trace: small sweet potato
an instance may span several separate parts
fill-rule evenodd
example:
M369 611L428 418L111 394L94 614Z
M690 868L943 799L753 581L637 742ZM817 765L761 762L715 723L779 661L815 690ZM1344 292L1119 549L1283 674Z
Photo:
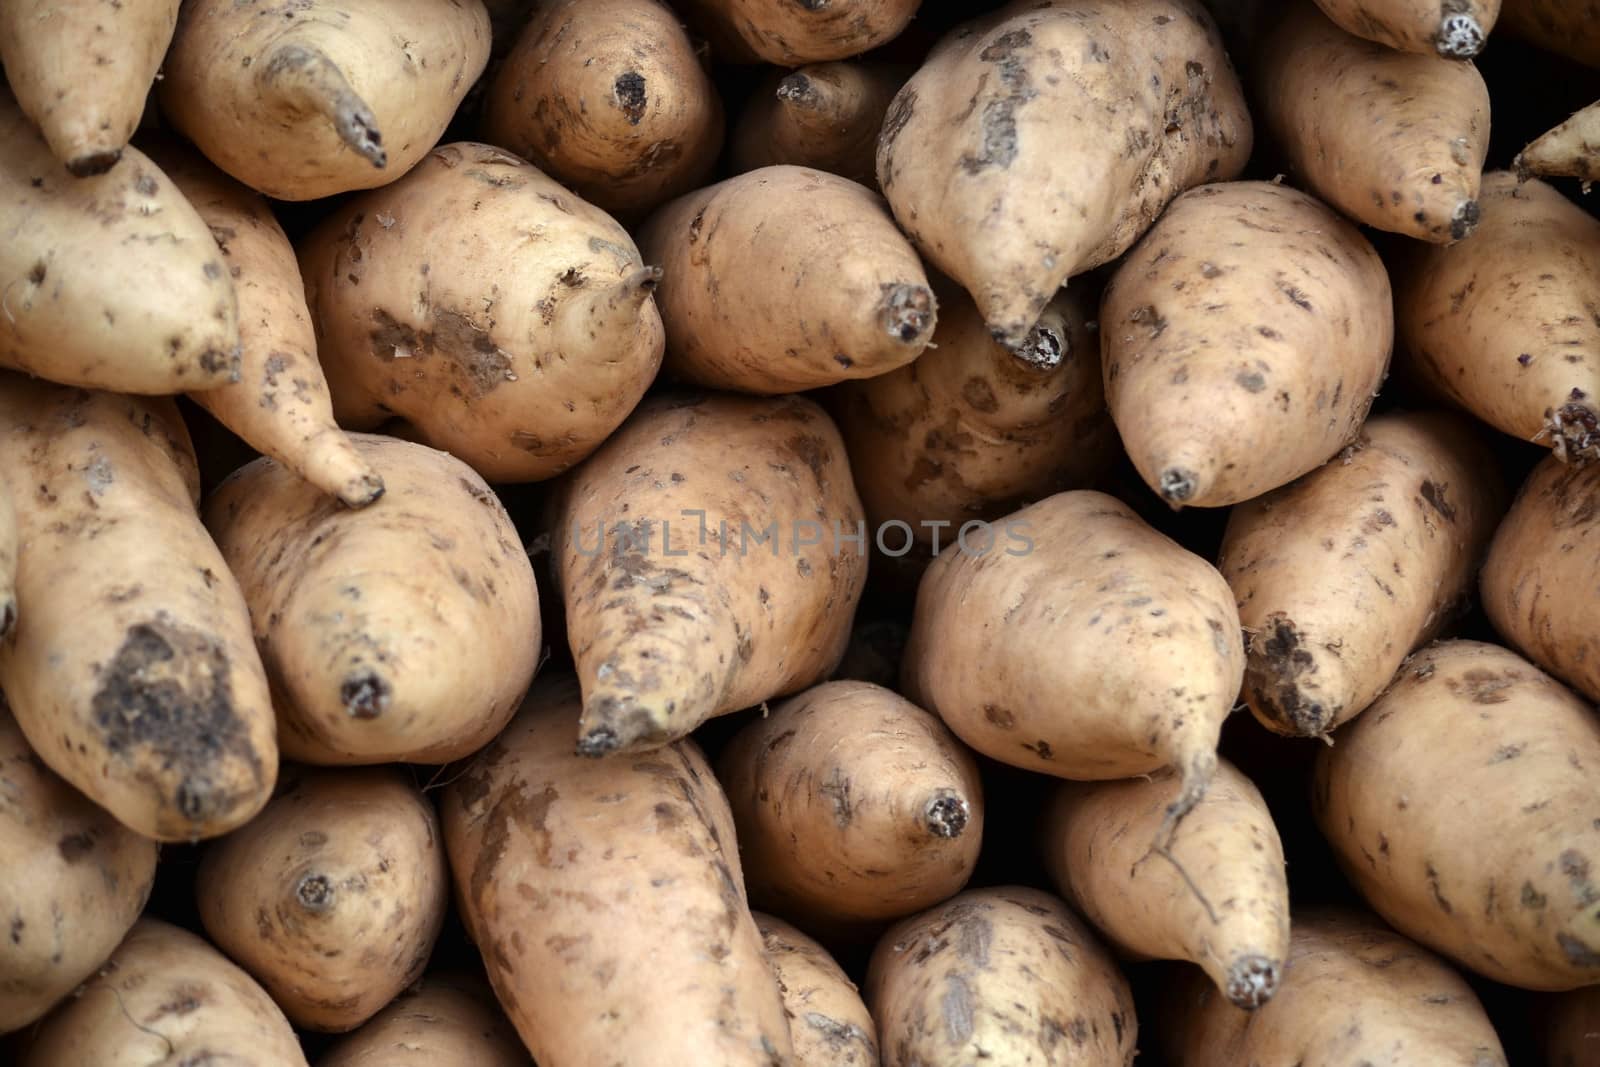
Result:
M317 1063L316 1067L534 1067L515 1030L493 1004L493 993L481 979L448 973L429 973L360 1028L338 1042Z
M1579 111L1526 146L1513 161L1513 167L1521 181L1533 175L1578 177L1587 183L1600 178L1600 101Z
M920 6L922 0L675 0L674 7L683 12L693 27L710 41L720 58L733 62L762 61L786 67L858 56L892 40L904 30Z
M850 60L811 64L796 70L774 70L761 84L755 97L746 105L730 137L735 172L788 164L825 171L872 188L876 183L876 145L887 109L909 72L902 66L872 61Z
M753 912L767 959L777 977L795 1047L794 1067L878 1067L880 1060L875 1024L857 988L826 950L799 930L770 915Z

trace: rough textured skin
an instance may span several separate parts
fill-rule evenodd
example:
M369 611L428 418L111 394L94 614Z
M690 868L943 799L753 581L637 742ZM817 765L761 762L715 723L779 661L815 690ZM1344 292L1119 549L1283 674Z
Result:
M307 1067L307 1062L288 1020L259 985L198 936L159 920L144 918L135 925L107 963L70 1002L44 1022L22 1052L18 1067L60 1067L80 1064L101 1067L146 1067L151 1064L203 1067Z
M674 5L700 34L709 39L720 58L732 62L765 62L788 67L858 56L892 40L903 31L921 6L921 0L676 0Z
M484 138L527 159L587 201L616 216L635 217L702 184L719 158L724 132L724 114L719 96L676 15L658 0L555 0L537 6L495 77L485 103Z
M1552 458L1542 461L1529 476L1495 535L1480 577L1482 606L1497 631L1532 660L1595 701L1600 701L1600 463L1573 470Z
M761 399L697 393L669 393L650 398L596 454L560 485L549 506L553 569L566 606L568 640L585 696L578 745L589 755L653 748L688 734L706 719L797 692L827 678L842 657L866 579L865 543L864 519L837 429L820 408L802 396Z
M1586 182L1600 179L1600 101L1575 113L1565 121L1531 142L1512 162L1520 180L1526 180L1530 175L1578 177Z
M745 106L730 138L735 173L776 165L795 165L825 171L872 188L876 185L876 146L887 108L910 72L905 67L872 61L850 60L807 65L795 71L775 70L764 80L754 98Z
M1132 1067L1139 1031L1131 992L1125 978L1089 927L1054 896L1029 888L1006 886L972 891L890 928L874 950L866 980L866 999L878 1024L884 1067L907 1067L984 1062L1024 1067Z
M493 992L478 979L450 974L428 974L359 1029L340 1041L318 1061L316 1067L532 1067L532 1061L514 1030L493 1005Z
M884 373L911 362L924 350L936 326L936 303L921 262L877 195L865 187L832 174L803 167L775 166L739 175L677 199L656 212L638 232L640 249L664 270L658 298L668 337L667 373L700 386L761 394L784 394Z
M145 146L152 159L163 169L209 227L231 276L238 301L241 350L240 381L189 395L250 446L282 462L318 488L354 508L369 504L383 494L383 483L336 425L293 247L263 197L220 172L197 153L172 141Z
M1497 981L1527 989L1563 990L1600 982L1600 879L1590 866L1600 859L1600 829L1593 814L1600 805L1600 724L1585 702L1513 652L1471 640L1431 644L1412 658L1373 707L1318 754L1312 803L1318 823L1351 881L1380 915L1402 933Z
M406 179L343 205L301 244L301 264L321 357L340 425L370 431L396 414L408 422L422 441L458 456L492 482L548 479L580 461L623 421L649 386L661 362L665 338L651 293L661 273L646 266L624 228L513 154L485 145L463 142L439 147Z
M1290 947L1290 908L1283 849L1269 810L1255 785L1226 760L1220 760L1208 792L1167 837L1164 833L1166 813L1177 798L1182 782L1170 768L1149 777L1116 782L1060 783L1046 810L1042 833L1044 860L1053 883L1066 900L1124 954L1137 959L1186 959L1200 965L1234 1005L1253 1010L1268 1002L1279 988Z
M387 768L285 771L286 785L255 821L207 847L198 869L195 894L201 921L213 943L251 973L298 1028L341 1033L364 1023L420 977L443 924L448 903L449 877L435 811L403 770Z
M1262 41L1257 114L1311 192L1360 223L1432 243L1447 244L1469 236L1480 217L1477 198L1490 132L1490 102L1485 81L1471 62L1401 52L1349 34L1328 20L1309 0L1296 0L1288 17Z
M1012 347L1023 343L1057 289L1069 278L1121 256L1179 192L1200 182L1232 179L1243 170L1254 142L1243 93L1214 24L1196 0L1015 0L1005 8L960 27L940 43L897 95L886 117L878 146L877 175L896 218L930 262L970 291L995 337Z
M580 702L579 686L570 676L539 680L508 729L443 791L442 820L460 909L483 955L498 998L540 1067L652 1067L691 1063L735 1067L789 1067L795 1062L783 1001L747 903L734 827L726 801L698 747L687 739L646 754L593 761L573 752L572 733Z
M1300 1067L1411 1067L1507 1067L1508 1062L1493 1027L1471 987L1443 961L1364 914L1311 911L1295 915L1290 962L1282 986L1272 1002L1252 1013L1231 1005L1199 970L1186 967L1174 973L1163 1000L1163 1037L1173 1062L1189 1067L1238 1067L1242 1064L1289 1065Z
M1070 491L1047 498L1001 520L989 551L948 547L923 576L902 669L902 692L915 703L939 715L968 746L1004 763L1068 779L1105 780L1148 774L1169 765L1179 769L1184 785L1171 813L1187 810L1202 795L1215 767L1217 739L1239 691L1244 659L1238 618L1229 588L1213 567L1144 523L1131 509L1114 498L1095 491Z
M6 707L0 704L0 902L0 993L0 1034L20 1029L41 1017L95 971L108 958L142 912L153 885L158 849L156 843L133 833L50 772L36 756Z
M1099 319L1106 396L1124 448L1147 484L1172 506L1222 506L1248 500L1287 483L1327 461L1357 435L1388 368L1394 337L1392 293L1383 262L1364 236L1323 204L1296 190L1269 182L1239 182L1204 185L1180 195L1116 270L1102 299Z
M1440 56L1451 59L1470 59L1482 49L1499 15L1501 0L1315 0L1328 18L1349 33L1403 52Z
M0 65L22 111L38 126L53 155L73 174L80 177L101 174L115 166L140 120L150 90L174 32L181 0L8 0L0 5Z
M1576 990L1550 998L1543 1004L1540 1033L1547 1067L1586 1067L1600 1059L1600 984Z
M223 171L276 200L303 201L392 183L408 172L435 146L465 94L487 66L491 27L482 0L192 0L184 5L158 90L164 116Z
M1507 171L1484 175L1478 235L1484 239L1450 247L1413 250L1396 268L1396 323L1412 368L1423 381L1495 428L1523 439L1547 445L1566 461L1581 462L1600 458L1600 222L1541 180L1521 183Z
M794 1067L880 1067L875 1024L853 982L822 946L794 927L768 914L752 913L761 934L766 957L777 978L795 1048Z
M0 478L16 502L20 554L17 579L19 627L0 648L0 684L28 741L48 766L135 832L163 841L188 841L220 835L247 821L267 803L275 784L278 760L267 680L250 632L248 612L238 584L197 516L198 472L187 432L172 401L74 390L9 374L0 378Z
M1234 591L1248 642L1244 698L1259 722L1286 736L1322 736L1362 712L1384 689L1407 654L1439 632L1470 594L1475 573L1509 498L1490 453L1472 425L1455 415L1428 412L1374 416L1346 453L1286 487L1238 506L1229 517L1218 565Z
M1600 4L1592 0L1504 0L1499 24L1504 32L1535 44L1540 47L1593 67L1600 68Z
M287 758L318 764L443 763L466 757L486 744L509 720L535 672L541 637L538 597L531 564L507 512L487 485L458 460L422 445L374 435L351 434L352 441L388 486L383 505L351 512L268 458L257 459L229 476L207 500L206 521L245 592L258 644L276 689L280 743Z
M121 164L98 176L74 179L51 153L44 140L4 92L0 93L0 234L0 365L71 385L142 394L164 394L223 385L238 378L240 338L235 290L205 223L166 176L142 152L126 147Z
M926 909L958 893L970 878L983 841L984 812L982 786L975 759L938 719L888 689L853 680L821 684L772 708L770 714L749 723L724 748L716 767L734 815L752 902L822 934L849 924L896 919Z

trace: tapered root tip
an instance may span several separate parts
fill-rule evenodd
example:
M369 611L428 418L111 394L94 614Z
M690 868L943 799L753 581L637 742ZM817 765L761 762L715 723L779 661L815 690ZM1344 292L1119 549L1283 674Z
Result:
M1068 351L1069 345L1065 337L1052 328L1040 324L1031 331L1020 346L1009 349L1016 358L1029 367L1041 371L1053 370L1061 365Z
M387 154L382 145L382 137L375 117L362 101L352 93L342 94L336 105L335 126L342 140L354 150L370 161L376 169L384 169L387 164Z
M1238 960L1229 968L1227 986L1224 991L1230 1002L1240 1009L1252 1011L1264 1005L1275 995L1280 981L1281 971L1280 962L1262 956L1252 955Z
M1561 462L1573 465L1579 465L1600 460L1600 407L1584 391L1574 388L1569 396L1569 402L1547 413L1546 427L1551 433L1554 453Z
M387 711L392 701L392 687L385 679L373 671L367 670L352 674L341 684L340 695L341 703L345 710L352 718L366 720L377 718Z
M815 107L819 99L819 95L811 79L806 74L797 71L786 76L779 82L775 94L778 100L803 108Z
M1252 712L1260 722L1275 733L1292 737L1324 737L1333 726L1340 709L1316 698L1302 686L1302 679L1318 673L1316 658L1306 639L1292 619L1275 613L1250 639L1247 655L1245 688Z
M104 174L112 169L121 160L123 149L119 148L95 151L76 156L65 161L65 167L74 177L83 178Z
M1159 478L1158 491L1162 498L1176 510L1193 498L1199 488L1197 474L1184 468L1168 468L1162 472Z
M385 486L381 477L375 473L368 473L349 481L339 493L339 498L343 504L352 509L364 508L374 503L384 495Z
M932 292L925 286L900 283L885 286L880 309L880 320L886 333L904 343L925 342L935 323L935 302Z
M616 732L608 727L598 727L583 734L578 740L575 751L578 756L593 759L597 759L616 752L621 746L621 741Z
M1441 22L1435 41L1438 54L1446 58L1466 60L1476 56L1481 50L1485 41L1485 35L1480 24L1472 16L1465 14L1446 15Z
M1469 200L1461 203L1457 208L1452 217L1451 232L1452 239L1457 240L1463 239L1470 235L1476 227L1480 219L1480 207L1476 201Z
M962 834L970 819L970 809L966 800L955 793L946 791L942 793L928 804L925 813L925 825L933 836L944 839L954 839Z

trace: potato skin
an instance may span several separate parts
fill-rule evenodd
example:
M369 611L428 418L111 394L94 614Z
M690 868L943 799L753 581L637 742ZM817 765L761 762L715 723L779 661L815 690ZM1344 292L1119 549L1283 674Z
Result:
M9 935L0 941L0 1034L20 1029L41 1017L95 971L109 957L143 910L153 886L158 853L157 843L133 833L49 771L36 756L7 708L0 704L0 902L0 923Z
M1500 0L1452 0L1448 4L1436 0L1315 0L1328 18L1347 32L1399 51L1465 60L1478 54L1495 24L1500 10Z
M1131 1067L1136 1053L1138 1026L1129 984L1091 929L1057 898L1032 888L1004 886L968 891L935 908L896 924L883 936L872 955L866 981L866 999L878 1024L884 1067L969 1063L976 1057L1019 1067Z
M346 1032L367 1021L421 975L444 922L450 881L434 809L399 768L286 771L291 779L254 821L207 847L197 872L196 895L201 922L212 941L258 980L297 1027L324 1032Z
M1106 400L1128 455L1147 484L1173 507L1230 505L1259 496L1321 465L1356 437L1388 369L1394 338L1392 293L1383 262L1360 232L1310 195L1267 181L1202 185L1180 195L1117 268L1102 298L1099 318Z
M824 2L773 0L678 0L673 4L713 46L720 58L736 63L761 61L790 68L810 63L851 58L874 49L898 36L917 12L922 0L828 0Z
M761 84L754 98L746 104L730 137L733 170L739 173L776 165L794 165L826 171L870 188L876 188L876 146L887 108L910 72L903 66L864 60L846 60L810 64L795 70L773 70Z
M357 1030L338 1042L318 1061L316 1067L532 1067L532 1061L513 1028L493 1004L493 991L477 978L445 973L427 975Z
M442 821L459 907L484 957L497 995L540 1067L659 1067L687 1063L771 1067L792 1063L793 1050L781 996L748 908L731 812L699 748L687 739L633 758L589 759L572 751L572 728L582 699L575 678L540 678L509 728L442 792Z
M1600 723L1581 699L1508 649L1469 640L1433 644L1412 658L1380 700L1319 753L1313 796L1314 815L1346 873L1371 906L1401 933L1497 981L1527 989L1562 990L1600 982L1600 882L1590 878L1590 864L1600 857L1600 830L1592 815L1600 799L1594 768L1600 767Z
M1513 169L1520 180L1525 181L1531 175L1577 177L1588 183L1600 177L1600 101L1574 113L1567 119L1529 143L1513 160Z
M1530 475L1496 533L1479 578L1483 607L1498 632L1536 663L1593 700L1600 701L1600 463L1572 468L1551 457L1541 462Z
M1386 686L1407 654L1439 632L1465 597L1508 498L1493 457L1466 419L1440 412L1389 413L1370 419L1347 452L1288 486L1238 506L1229 517L1218 565L1237 598L1240 619L1248 635L1244 698L1256 718L1269 729L1288 736L1322 736L1362 712Z
M823 947L783 920L758 912L752 913L763 940L763 949L778 981L795 1046L794 1067L878 1067L880 1061L874 1022L856 986Z

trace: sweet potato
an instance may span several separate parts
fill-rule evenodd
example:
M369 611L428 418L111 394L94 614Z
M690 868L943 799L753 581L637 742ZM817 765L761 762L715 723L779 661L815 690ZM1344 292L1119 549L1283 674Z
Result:
M1538 1034L1547 1067L1584 1067L1595 1062L1600 1055L1600 985L1594 985L1554 996L1541 1006Z
M1233 590L1248 639L1244 699L1263 726L1287 736L1320 737L1364 711L1389 682L1407 654L1440 631L1464 600L1508 498L1490 453L1466 420L1444 412L1385 414L1370 419L1349 451L1290 485L1238 506L1229 517L1218 565Z
M623 227L519 158L485 145L463 142L439 147L404 180L344 204L301 244L301 264L319 348L340 425L370 431L398 414L425 443L450 451L493 482L535 481L563 472L594 449L629 413L653 380L663 355L664 333L651 295L661 272L645 265Z
M794 1067L877 1067L880 1063L875 1024L857 988L826 950L799 930L768 914L752 913L762 937L765 954L777 978L795 1048Z
M1600 463L1573 469L1551 457L1541 462L1529 476L1492 540L1480 578L1482 606L1497 631L1532 660L1593 700L1600 701Z
M490 45L489 18L481 0L299 0L272 8L267 0L192 0L184 5L158 90L165 118L221 169L257 191L280 200L302 201L388 184L405 175L435 146L466 93L486 67Z
M381 496L384 485L337 426L316 349L316 342L295 252L265 198L221 173L201 156L172 142L146 143L147 153L168 175L211 230L233 282L238 302L241 345L241 380L221 387L189 393L190 397L256 450L275 458L320 489L352 507L366 506Z
M1166 814L1178 796L1182 780L1169 768L1141 780L1090 783L1060 782L1047 808L1041 836L1046 867L1058 892L1120 951L1135 959L1183 959L1199 964L1235 1006L1252 1010L1270 1001L1279 987L1289 952L1290 914L1283 848L1267 805L1251 780L1221 759L1208 792L1166 839L1158 839Z
M249 976L195 934L148 916L138 921L104 967L75 997L41 1025L21 1056L19 1067L58 1067L93 1064L97 1067L143 1067L150 1064L204 1064L209 1061L234 1067L307 1067L307 1062L289 1022L266 993Z
M497 995L540 1067L589 1067L594 1064L716 1064L728 1067L775 1067L792 1063L793 1049L778 983L763 954L761 936L748 909L731 812L699 748L687 739L630 759L590 760L574 752L571 738L581 699L575 678L540 678L508 729L443 791L441 820L460 908L484 957Z
M1103 493L1085 490L1057 494L1012 514L987 536L947 547L922 578L903 666L903 693L915 703L936 713L969 746L1003 763L1063 778L1100 781L1148 774L1168 765L1177 768L1182 786L1170 812L1179 816L1201 798L1216 766L1216 747L1223 720L1233 707L1245 665L1238 618L1227 584L1211 565L1145 524L1128 506Z
M95 971L109 957L141 913L153 887L158 849L156 843L133 833L67 785L39 761L7 708L0 704L0 902L0 924L8 933L0 942L0 1033L21 1029L41 1017Z
M876 145L887 109L909 73L901 66L871 61L838 61L808 65L793 71L775 70L762 82L755 98L745 107L730 138L733 167L737 173L784 164L823 170L869 187L876 186Z
M1446 244L1466 238L1478 223L1480 178L1488 147L1490 103L1486 84L1472 62L1401 52L1353 35L1335 25L1308 0L1295 0L1287 17L1262 41L1258 93L1260 122L1280 144L1290 166L1313 194L1363 224L1433 243Z
M1600 765L1600 723L1582 700L1508 649L1473 641L1445 641L1428 646L1410 660L1381 698L1318 755L1313 796L1314 814L1348 877L1378 913L1400 932L1496 981L1529 989L1562 990L1600 982L1600 883L1590 877L1590 864L1600 858L1600 829L1593 816L1600 799L1594 768Z
M1600 270L1600 222L1542 181L1519 182L1508 172L1494 172L1484 177L1478 240L1401 257L1396 269L1396 322L1412 369L1420 380L1502 432L1551 447L1561 458L1577 462L1600 458L1600 325L1584 310L1595 302L1594 280Z
M1127 453L1146 483L1173 507L1227 505L1254 498L1318 467L1347 445L1359 431L1388 368L1394 334L1391 286L1383 263L1366 237L1324 205L1301 192L1269 182L1207 184L1180 195L1116 270L1101 301L1100 324L1106 399Z
M866 999L879 1028L884 1067L916 1067L921 1064L965 1064L983 1060L1000 1064L1099 1067L1130 1067L1134 1060L1138 1026L1129 984L1089 927L1056 898L1032 888L1006 886L968 891L927 912L902 921L883 935L872 956L866 980Z
M276 780L278 757L268 685L239 585L197 515L198 472L186 430L173 402L75 390L6 373L0 380L0 477L17 505L19 628L0 647L0 686L41 761L132 830L161 841L187 841L220 835L249 820L268 802Z
M291 779L255 821L207 847L195 876L199 917L212 942L257 979L296 1026L314 1031L345 1032L367 1021L420 976L441 929L448 903L449 878L434 809L403 771L392 767L284 772Z
M509 516L490 488L461 461L422 445L374 435L352 434L353 443L388 486L383 506L350 511L318 492L277 462L263 456L235 472L209 496L204 517L249 602L255 635L277 690L280 743L287 758L316 764L441 763L463 758L486 744L509 720L534 674L540 647L538 597L532 568Z
M482 981L452 974L429 974L359 1029L333 1046L317 1063L317 1067L532 1067L531 1059L508 1021L492 1005L492 992Z
M1195 0L1015 0L1000 10L965 25L945 38L897 95L885 119L877 151L877 176L898 221L931 263L969 290L996 339L1010 346L1022 345L1055 292L1068 278L1115 259L1130 247L1178 193L1201 182L1227 180L1242 172L1254 142L1243 93L1212 19Z
M858 56L890 41L904 30L921 5L921 0L678 0L673 4L712 45L721 59L737 63L761 61L787 67Z
M618 217L635 217L700 185L713 169L723 144L724 116L720 98L676 15L658 0L553 0L537 5L495 78L485 101L483 138L528 160L587 201Z
M1499 24L1507 35L1517 37L1550 51L1595 68L1600 68L1600 13L1592 2L1576 2L1572 0L1504 0Z
M1367 916L1356 912L1313 911L1295 916L1290 963L1276 998L1253 1013L1231 1005L1197 968L1176 970L1163 998L1163 1035L1170 1048L1169 1061L1189 1067L1238 1067L1242 1064L1342 1067L1356 1063L1373 1067L1508 1067L1499 1039L1472 987L1441 960Z
M1403 52L1442 56L1451 59L1470 59L1480 52L1499 15L1500 0L1329 0L1316 0L1317 4L1331 21L1349 33Z
M861 682L843 681L821 684L772 708L770 713L749 723L725 747L716 766L736 822L750 896L754 905L821 932L862 923L901 918L956 895L970 878L983 840L983 790L975 760L939 720L888 689Z
M912 361L925 349L936 324L935 299L919 259L876 194L854 182L810 168L777 165L742 174L672 201L650 217L639 232L639 245L647 259L664 268L658 298L669 341L665 369L680 380L707 387L763 394L788 393L885 373Z
M1578 177L1587 183L1600 178L1600 101L1579 111L1526 146L1512 162L1519 181L1533 175Z
M826 678L841 659L865 582L864 520L837 429L822 410L803 396L760 399L697 393L666 393L649 399L597 453L560 483L549 506L553 570L565 603L568 637L584 696L577 746L591 756L653 748L688 734L706 719L797 692Z
M0 89L0 232L7 236L0 244L0 365L66 384L128 393L165 394L226 384L239 376L239 323L234 287L205 223L171 182L144 154L129 146L120 165L99 176L77 179L67 173L13 101Z

